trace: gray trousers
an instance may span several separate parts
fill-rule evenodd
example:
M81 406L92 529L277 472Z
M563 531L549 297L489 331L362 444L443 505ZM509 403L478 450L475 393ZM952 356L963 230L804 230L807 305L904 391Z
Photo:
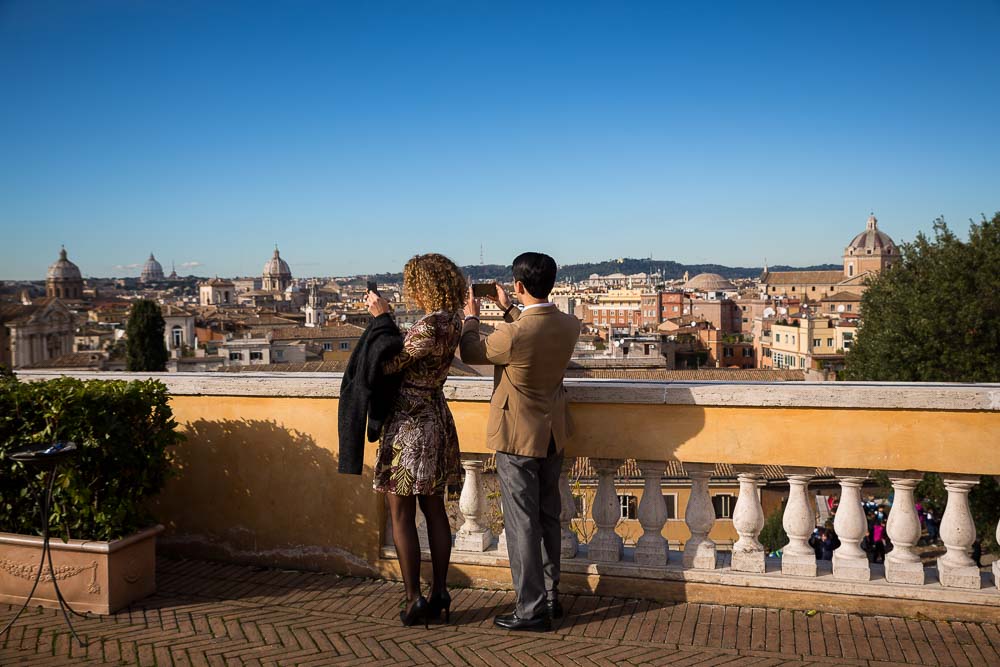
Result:
M557 597L560 575L560 557L561 529L560 524L561 500L558 486L563 457L563 452L553 453L544 458L538 458L497 452L496 456L509 558L514 588L517 596L516 612L519 617L530 619L547 613L546 600Z

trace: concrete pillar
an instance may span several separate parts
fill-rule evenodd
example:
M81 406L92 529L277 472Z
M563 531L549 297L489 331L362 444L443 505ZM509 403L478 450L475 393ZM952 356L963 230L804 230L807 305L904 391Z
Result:
M921 585L925 583L925 574L923 565L914 548L921 537L921 525L915 509L914 490L922 478L922 472L891 472L889 476L894 490L894 499L886 526L888 536L893 545L893 550L886 555L885 564L885 579L891 583Z
M789 542L782 550L782 573L786 575L815 577L817 573L815 552L807 542L815 527L815 518L807 498L808 484L813 475L789 468L796 471L786 475L789 482L789 495L783 516L782 525L789 538Z
M975 527L970 509L968 495L970 491L978 482L978 477L969 475L944 476L944 485L948 493L947 503L940 527L941 538L947 549L946 553L937 560L939 579L942 586L978 590L981 586L980 572L969 554L976 535Z
M871 571L867 555L860 546L867 533L867 522L861 499L861 488L867 477L866 471L852 470L837 470L836 472L841 488L841 497L834 520L834 528L841 543L840 547L835 550L833 556L833 573L835 578L854 581L871 581Z
M461 461L465 472L465 479L459 502L459 508L465 520L455 537L455 543L454 548L459 551L469 551L480 552L485 551L492 542L493 536L486 522L486 497L482 475L484 463L481 459L466 459Z
M637 461L644 480L644 491L637 510L638 519L643 528L643 534L637 541L635 552L635 562L642 565L665 566L668 561L668 543L662 535L663 527L667 520L667 507L662 495L661 484L666 465L664 461Z
M578 537L572 529L572 521L575 516L576 507L569 481L569 474L575 463L575 457L564 457L559 479L559 487L561 502L560 522L561 526L561 558L566 559L575 558L578 550Z
M765 573L766 556L765 549L758 539L765 521L758 486L764 477L758 472L747 471L736 474L740 484L739 495L733 513L733 525L739 536L733 547L731 563L731 569L735 571L758 573Z
M706 463L685 463L684 467L692 483L691 492L685 512L685 521L692 535L685 544L683 552L683 563L685 567L697 569L714 569L716 565L716 544L707 536L715 522L715 513L708 487L709 480L714 471L714 464Z
M592 506L592 517L597 528L588 546L588 556L592 561L615 562L621 560L623 552L623 540L615 531L620 516L620 506L614 486L614 476L623 460L617 459L592 458L591 463L598 475L598 486Z

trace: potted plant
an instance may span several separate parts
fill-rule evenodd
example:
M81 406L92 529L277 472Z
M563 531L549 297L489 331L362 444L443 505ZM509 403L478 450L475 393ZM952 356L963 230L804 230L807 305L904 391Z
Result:
M162 529L149 514L146 502L161 490L171 470L170 447L181 440L169 404L165 386L155 381L82 381L66 377L43 382L19 382L15 377L0 375L0 602L23 603L38 570L42 544L39 502L45 474L31 470L5 456L11 450L22 445L71 440L79 447L73 459L57 469L49 520L53 561L60 590L73 608L107 615L155 591L155 541ZM47 606L57 604L47 565L33 600Z

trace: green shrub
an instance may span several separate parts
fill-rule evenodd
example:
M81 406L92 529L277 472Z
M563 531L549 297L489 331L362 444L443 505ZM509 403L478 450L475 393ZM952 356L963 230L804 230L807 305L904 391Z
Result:
M43 473L31 472L21 464L6 459L8 450L31 443L41 444L62 440L73 440L80 449L71 461L61 467L55 483L50 523L53 533L68 539L114 540L128 535L154 524L145 502L161 490L172 467L169 447L180 441L164 384L154 381L81 381L67 377L44 382L18 382L16 378L0 377L0 532L38 534L42 528L37 509Z
M759 536L759 540L766 550L768 554L781 550L789 542L788 537L783 527L782 521L784 509L783 505L771 513L765 520L765 523Z

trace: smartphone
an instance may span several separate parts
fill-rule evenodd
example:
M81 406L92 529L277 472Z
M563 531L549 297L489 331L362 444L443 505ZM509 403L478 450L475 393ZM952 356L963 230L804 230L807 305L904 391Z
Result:
M497 288L496 283L481 283L472 285L473 295L476 298L491 297L496 298L497 294Z
M380 296L377 286L377 282L369 280L367 283L367 291L368 291Z

